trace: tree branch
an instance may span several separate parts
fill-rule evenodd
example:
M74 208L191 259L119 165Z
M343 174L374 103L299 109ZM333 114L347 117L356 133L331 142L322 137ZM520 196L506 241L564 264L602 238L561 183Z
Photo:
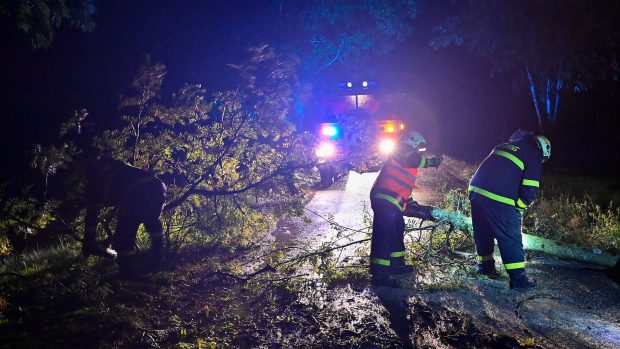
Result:
M26 276L22 274L14 272L3 272L5 273L0 273L0 276L17 276L22 278L26 278Z

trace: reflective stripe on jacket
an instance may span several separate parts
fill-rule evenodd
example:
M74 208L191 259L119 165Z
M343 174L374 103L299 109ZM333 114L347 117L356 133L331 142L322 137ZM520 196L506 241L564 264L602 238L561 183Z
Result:
M521 208L527 207L535 198L538 189L542 166L542 153L532 140L525 139L520 141L506 143L498 145L482 163L472 178L469 187L469 195L471 200L481 202L489 200Z
M405 159L398 159L400 162L395 159L391 158L386 162L379 174L371 190L371 200L376 199L385 200L392 203L402 211L406 202L415 186L416 178L418 174L418 167L425 167L426 159L421 157L417 152L407 154ZM405 166L401 165L402 162Z

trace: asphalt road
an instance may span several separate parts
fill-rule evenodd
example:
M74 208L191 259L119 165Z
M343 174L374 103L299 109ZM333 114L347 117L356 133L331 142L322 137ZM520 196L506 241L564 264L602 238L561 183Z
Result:
M391 323L392 330L402 339L403 347L430 345L437 347L455 347L446 341L427 335L421 337L414 313L415 304L433 304L448 314L459 314L472 319L477 330L486 333L508 336L522 341L528 345L551 348L620 348L620 286L607 277L599 267L574 261L560 260L548 255L538 253L529 255L528 273L540 283L534 290L523 293L509 290L507 286L508 279L491 280L468 275L461 276L460 287L436 288L431 284L438 279L421 272L409 276L399 289L374 288L367 286L352 293L351 288L333 290L334 295L344 291L347 297L353 297L356 301L348 302L346 311L356 314L357 318L368 316L376 317L387 312L368 312L368 303L378 307L385 307L390 315L381 320ZM299 219L286 219L280 222L273 234L279 240L296 240L314 246L348 235L342 242L365 238L371 215L368 193L377 173L360 174L352 172L329 189L315 192L306 207L306 215L312 221L308 224ZM448 169L423 169L414 196L422 204L436 205L443 199L436 189L443 185L453 186L464 184ZM344 253L355 256L355 250L352 246ZM333 230L334 223L348 229ZM355 304L363 304L364 308L354 309ZM402 304L409 305L410 309L401 309ZM496 256L497 265L502 261ZM389 304L397 304L396 309Z

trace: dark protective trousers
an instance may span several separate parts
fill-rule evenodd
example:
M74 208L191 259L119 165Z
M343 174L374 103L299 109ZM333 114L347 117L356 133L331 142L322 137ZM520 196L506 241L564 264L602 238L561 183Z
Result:
M521 226L522 216L515 207L500 203L481 203L471 200L472 219L475 243L479 261L483 264L486 262L492 262L492 257L494 249L494 239L497 240L500 252L504 266L509 273L518 269L524 270L524 252L522 243Z
M374 274L388 273L390 267L399 266L404 264L404 256L405 252L404 237L405 224L402 212L393 204L387 201L380 199L371 199L371 207L374 213L371 243L370 264L370 272Z
M123 197L121 201L116 205L118 209L116 231L113 239L112 248L117 251L119 257L127 256L135 253L136 235L140 224L143 223L151 238L151 247L150 251L154 258L161 258L163 251L163 231L160 217L165 200L165 188L162 189L163 183L156 181L152 181L127 192ZM91 205L87 210L85 221L86 226L84 239L86 243L95 243L97 232L98 217L100 209Z
M165 199L165 197L160 187L162 184L157 182L153 182L137 188L129 193L119 206L117 221L117 229L112 247L118 252L120 257L125 253L131 253L134 249L136 238L136 234L139 227L140 223L144 223L144 227L151 237L151 253L156 257L160 257L162 253L163 241L163 231L160 217Z

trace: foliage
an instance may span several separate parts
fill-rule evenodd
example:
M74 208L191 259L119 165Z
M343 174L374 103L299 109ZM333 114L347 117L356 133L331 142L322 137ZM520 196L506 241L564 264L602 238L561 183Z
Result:
M78 28L85 32L93 30L95 25L93 17L95 13L95 2L92 0L8 0L0 3L0 15L12 18L18 29L28 37L31 45L34 49L43 48L47 48L52 44L56 32L63 24L68 23L71 27Z
M436 28L438 35L430 44L436 49L452 45L465 46L471 51L488 60L496 72L517 70L522 81L527 82L541 129L547 124L555 122L559 108L560 92L568 88L577 91L582 90L595 80L603 78L617 78L619 72L616 58L620 35L616 22L620 9L617 2L610 1L585 2L577 0L537 0L516 2L470 0L457 3L457 15L448 18Z
M274 202L287 203L289 207L296 207L291 201L297 200L287 191L294 189L293 174L296 169L309 167L312 160L298 135L286 118L290 101L291 86L295 83L294 62L281 57L268 47L254 49L250 59L242 64L232 66L239 71L241 88L234 91L217 92L209 96L200 85L183 86L174 96L172 106L160 104L158 97L166 72L162 64L147 64L141 68L133 84L135 95L124 98L121 103L126 113L122 118L125 126L105 132L94 141L101 153L108 153L137 167L153 172L166 182L169 198L164 219L171 242L175 245L191 242L201 244L209 242L230 243L233 239L243 245L258 231L266 231L272 222L265 216L267 207L273 207Z
M23 240L30 236L34 236L51 222L55 220L55 216L52 213L53 209L57 206L58 202L54 201L46 201L42 202L33 196L29 189L31 188L25 188L21 196L17 197L11 197L6 195L3 187L0 187L0 257L5 256L11 253L13 249L14 241Z
M524 219L524 227L528 232L545 237L589 248L597 248L617 253L620 249L620 213L616 204L620 198L620 193L617 188L617 183L615 179L596 178L563 174L544 174L541 183L541 190L536 201L526 212Z
M527 212L524 222L525 228L534 234L556 240L579 245L588 248L596 248L614 253L620 253L620 210L611 203L606 209L588 199L581 201L566 195L555 197L548 197L543 194Z
M393 49L398 42L405 40L412 32L411 20L416 16L419 5L417 1L405 0L367 0L361 1L349 0L300 2L281 0L276 0L271 3L279 10L280 18L288 28L294 28L294 32L297 36L294 45L288 44L289 51L300 57L309 57L303 61L303 68L305 72L315 74L335 64L345 62L350 65L362 62L370 56L376 54L384 54Z
M471 216L471 210L470 203L467 190L462 189L452 189L447 192L442 203L441 207L447 211L456 212L467 216Z
M13 248L8 238L4 236L0 236L0 257L4 257L7 256L11 253Z

